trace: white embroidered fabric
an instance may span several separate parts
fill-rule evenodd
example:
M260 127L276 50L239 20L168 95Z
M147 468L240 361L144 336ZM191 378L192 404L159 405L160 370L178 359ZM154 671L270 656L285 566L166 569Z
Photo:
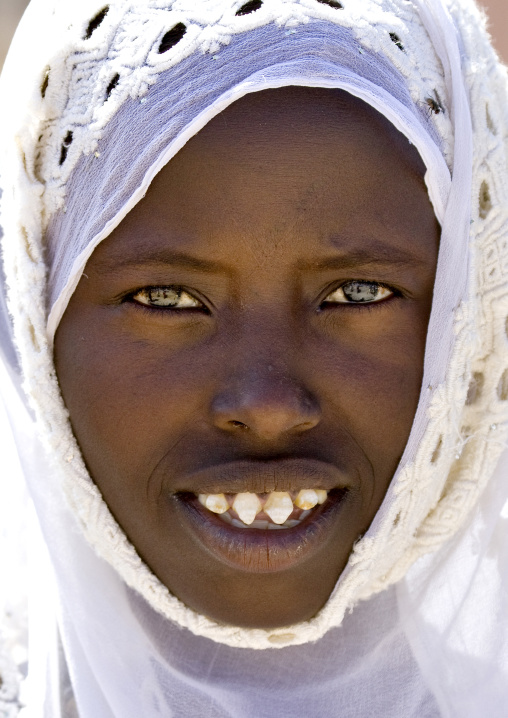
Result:
M502 715L508 694L508 568L504 506L508 496L508 460L504 451L508 433L508 172L508 80L488 43L481 16L471 0L370 0L324 3L313 0L268 0L249 14L235 15L242 3L217 0L133 3L121 0L75 3L34 0L21 26L0 82L2 97L18 99L19 111L2 117L3 256L11 318L2 312L0 327L6 374L2 383L24 471L50 557L40 556L39 564L54 581L36 615L29 681L31 707L22 715L58 718L78 712L81 718L132 718L142 716L327 716L380 716L477 718ZM291 84L343 88L376 107L415 145L426 164L429 195L443 230L420 402L404 456L372 526L357 546L327 605L312 621L270 632L219 625L181 605L143 564L108 510L82 462L56 382L51 348L54 331L90 254L144 194L156 172L208 121L244 93ZM184 24L185 32L174 46L160 53L166 33ZM13 343L17 346L30 408L24 407Z

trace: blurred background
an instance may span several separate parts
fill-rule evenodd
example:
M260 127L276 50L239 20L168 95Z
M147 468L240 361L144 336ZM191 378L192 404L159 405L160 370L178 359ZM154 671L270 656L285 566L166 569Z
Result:
M493 37L496 48L504 60L508 65L508 0L479 0L480 4L485 8L490 19L490 31ZM0 0L0 68L1 68L13 33L20 18L28 2L27 0ZM78 0L67 0L72 3Z

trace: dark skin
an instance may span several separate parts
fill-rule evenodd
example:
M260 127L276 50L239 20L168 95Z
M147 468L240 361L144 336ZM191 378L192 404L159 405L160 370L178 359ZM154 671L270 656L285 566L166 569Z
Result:
M140 555L165 585L188 606L220 622L241 626L271 628L310 619L325 604L357 541L368 528L382 502L407 441L418 401L440 232L423 179L425 169L416 149L375 110L344 92L292 87L251 94L233 104L195 136L156 177L145 197L93 253L56 333L55 348L57 373L75 433L92 476L113 513ZM245 491L293 489L291 472L284 474L285 488L277 472L295 458L303 461L302 477L295 469L295 489L310 481L336 498L316 541L311 528L290 546L266 544L264 551L251 545L254 529L235 529L245 546L244 556L231 537L231 558L212 547L216 528L191 501L199 491L241 491L242 472L228 484L228 465L247 467ZM150 287L184 288L178 307L153 306L150 293ZM355 304L343 289L355 279L371 290L377 300ZM308 470L311 461L320 462L331 475L322 479Z

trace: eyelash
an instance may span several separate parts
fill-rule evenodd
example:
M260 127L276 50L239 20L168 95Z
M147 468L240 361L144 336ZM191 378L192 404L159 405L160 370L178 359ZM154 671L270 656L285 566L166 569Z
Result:
M372 280L355 278L346 280L326 291L325 298L319 303L318 311L321 312L328 310L333 310L337 309L349 311L373 311L389 303L394 299L399 298L403 296L402 292L390 285L383 282ZM380 288L386 289L391 292L391 296L376 301L368 302L326 302L326 298L338 290L354 282L374 285Z
M372 311L379 305L383 305L402 295L400 291L385 283L376 281L359 279L350 279L326 291L325 297L320 303L318 308L319 312L337 308L358 311ZM208 307L191 291L180 285L149 285L138 289L125 297L124 301L129 301L139 309L152 313L175 314L189 311L210 314ZM326 302L326 298L335 292L353 282L360 284L364 283L386 289L392 293L389 297L377 301L365 302ZM180 308L169 306L161 306L146 304L136 300L135 296L144 291L158 290L172 290L187 294L198 302L201 306Z
M210 311L203 301L192 292L180 285L149 285L138 289L128 294L123 301L128 302L136 307L136 309L148 312L153 316L154 312L167 315L168 313L174 316L183 312L201 313L210 314ZM143 303L134 298L144 291L149 292L157 289L166 290L175 290L180 293L186 293L201 305L200 306L179 308L177 307L152 305Z

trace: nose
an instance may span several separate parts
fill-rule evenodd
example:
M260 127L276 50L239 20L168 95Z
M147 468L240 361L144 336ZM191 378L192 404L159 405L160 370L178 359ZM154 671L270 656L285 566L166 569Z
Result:
M241 430L248 431L252 437L266 441L274 441L288 434L298 434L309 430L318 425L321 419L321 411L318 400L298 381L268 364L263 369L231 378L227 386L215 396L212 405L213 420L216 427L229 432Z

